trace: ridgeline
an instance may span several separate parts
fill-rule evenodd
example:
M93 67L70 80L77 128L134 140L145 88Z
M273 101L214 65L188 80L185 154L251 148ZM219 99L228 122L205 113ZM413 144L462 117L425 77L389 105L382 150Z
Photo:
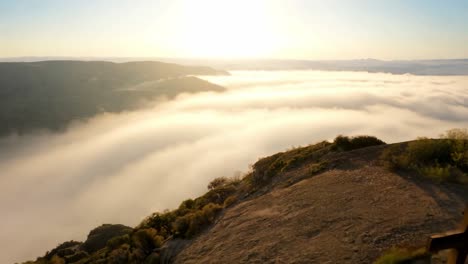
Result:
M216 178L208 186L208 192L201 197L186 200L175 210L150 215L134 228L119 225L104 225L92 230L85 242L68 241L30 263L271 263L386 263L428 263L431 259L435 264L445 256L432 256L424 251L424 243L429 235L451 229L457 225L468 198L468 142L465 135L460 136L459 129L447 133L442 139L422 139L389 145L374 137L368 136L349 137L339 136L332 142L325 141L304 147L297 148L261 159L253 165L252 171L240 178Z
M225 75L229 73L206 67L185 66L159 62L139 62L117 63L98 61L43 61L41 62L20 62L0 63L0 129L0 136L5 136L11 134L25 134L45 129L54 131L63 130L73 121L88 119L100 113L108 112L113 113L132 110L139 108L158 97L165 97L170 99L182 93L194 93L206 91L224 92L224 88L189 75Z

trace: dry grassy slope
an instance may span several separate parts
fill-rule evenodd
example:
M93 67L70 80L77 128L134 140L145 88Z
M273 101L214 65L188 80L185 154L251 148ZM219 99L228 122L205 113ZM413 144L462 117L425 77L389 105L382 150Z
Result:
M378 164L377 158L384 146L379 146L329 156L332 169L312 177L307 177L307 167L311 164L304 164L295 170L279 176L278 183L264 194L241 202L226 210L214 226L199 236L177 255L175 263L371 263L388 248L395 245L423 245L428 235L456 227L457 223L465 204L468 200L468 191L462 187L454 185L439 185L408 175L400 175L390 172ZM296 179L303 179L290 186L283 183Z

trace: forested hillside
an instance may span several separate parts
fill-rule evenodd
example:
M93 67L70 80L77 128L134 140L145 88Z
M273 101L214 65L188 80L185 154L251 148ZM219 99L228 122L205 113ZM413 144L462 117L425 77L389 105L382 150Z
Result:
M171 98L178 94L188 92L192 93L204 91L223 91L221 87L188 75L205 75L228 74L208 67L190 67L158 62L132 62L126 63L71 61L44 61L27 63L0 63L0 136L15 133L23 134L39 129L46 129L57 130L64 129L72 120L86 119L103 112L117 112L134 109L140 107L142 103L160 96Z

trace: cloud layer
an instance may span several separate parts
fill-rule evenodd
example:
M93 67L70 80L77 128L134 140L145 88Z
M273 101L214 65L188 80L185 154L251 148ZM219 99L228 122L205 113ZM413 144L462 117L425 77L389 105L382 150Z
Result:
M103 223L119 223L134 225L152 212L176 207L182 200L204 193L208 182L217 176L229 176L245 170L260 157L290 148L332 138L338 134L354 135L361 134L375 135L388 142L409 140L419 136L435 136L448 129L456 127L468 127L468 77L446 76L421 76L347 72L289 71L238 71L229 76L203 78L227 87L228 92L183 95L172 101L161 103L147 110L116 115L101 115L87 122L74 124L65 134L43 134L0 139L0 209L3 216L0 220L0 263L10 263L36 257L65 240L83 240L90 229Z

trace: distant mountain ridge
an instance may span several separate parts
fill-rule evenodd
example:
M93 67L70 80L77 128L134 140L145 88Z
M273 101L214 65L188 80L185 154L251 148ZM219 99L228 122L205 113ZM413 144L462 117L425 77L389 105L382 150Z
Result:
M335 71L355 71L378 72L397 74L430 75L468 75L468 58L452 59L405 60L389 60L367 59L343 60L325 60L261 59L207 59L169 58L130 58L107 57L98 59L107 61L120 62L154 60L185 65L205 65L219 69L234 70L312 70ZM27 61L50 60L63 59L94 60L97 58L49 57L18 57L16 58L0 58L0 61Z
M309 70L332 71L361 71L377 73L378 72L396 74L431 75L468 75L468 59L451 59L429 60L396 60L390 61L371 59L347 60L284 60L276 59L242 60L197 60L169 59L164 61L190 65L202 63L209 66L221 68L229 70Z
M86 119L103 112L119 112L134 109L140 107L141 101L148 101L160 96L172 98L181 93L192 93L204 91L223 91L224 88L188 75L223 75L229 73L208 67L194 66L184 66L176 64L150 61L119 63L100 61L41 61L39 62L8 62L0 63L0 129L0 136L12 133L27 133L39 129L46 129L59 130L65 128L70 121Z

